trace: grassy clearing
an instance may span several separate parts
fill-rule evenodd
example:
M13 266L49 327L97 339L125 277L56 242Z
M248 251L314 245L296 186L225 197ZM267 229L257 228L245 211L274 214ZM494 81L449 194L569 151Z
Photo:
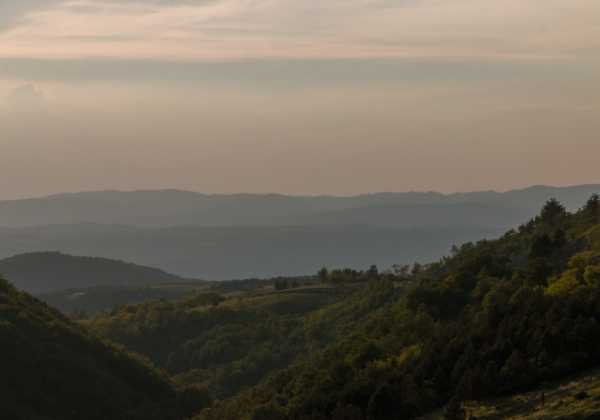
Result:
M486 401L470 401L465 403L465 407L470 419L486 420L507 419L517 420L524 419L549 420L585 420L600 420L600 370L595 370L562 382L552 383L530 392ZM421 420L444 419L444 410L439 410L421 418Z

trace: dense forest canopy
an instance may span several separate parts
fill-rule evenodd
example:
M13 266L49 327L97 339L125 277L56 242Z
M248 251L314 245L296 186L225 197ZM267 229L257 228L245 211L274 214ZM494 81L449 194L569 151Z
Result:
M94 331L147 356L155 363L164 368L182 383L206 385L218 398L230 396L249 386L256 384L270 372L285 367L298 357L309 352L311 342L304 336L305 318L322 310L330 311L349 291L309 286L305 287L292 287L259 294L249 293L244 296L233 295L227 298L215 293L199 293L176 302L159 301L127 306L84 322ZM276 280L281 287L283 280Z
M459 415L460 401L518 392L598 364L600 325L600 217L598 196L593 196L581 210L571 214L556 200L548 201L538 216L497 240L466 244L453 250L453 255L431 264L397 268L395 272L378 272L374 267L364 272L349 270L321 270L321 279L339 288L355 283L364 285L345 295L338 301L298 318L294 328L266 328L248 340L255 343L274 338L307 350L288 359L290 365L256 364L250 359L228 365L228 360L220 359L228 345L236 347L238 333L219 333L210 340L198 333L199 340L184 346L188 352L168 354L169 368L187 370L195 362L201 370L220 365L232 372L254 365L267 376L255 385L220 402L200 414L199 419L399 419L416 417L450 401L448 416ZM155 326L145 330L140 323L121 323L137 330L128 332L118 328L124 313L114 313L111 318L95 320L95 327L120 340L149 340L145 352L149 351ZM179 324L163 316L165 330ZM211 378L199 374L198 379L210 386ZM268 356L280 345L265 348ZM176 318L177 310L165 312ZM207 343L214 347L208 352Z
M519 392L600 365L600 198L594 194L580 210L570 213L558 200L549 199L535 218L495 240L483 240L454 247L450 255L434 263L395 266L382 272L374 265L364 270L323 267L315 276L243 281L200 290L174 301L160 300L122 306L75 325L45 305L3 282L3 347L10 349L9 375L15 397L21 396L12 410L37 410L55 419L64 412L65 392L85 392L81 404L98 404L99 413L148 413L146 418L177 418L194 413L198 420L266 420L289 419L378 420L414 418L446 405L446 419L464 419L463 402ZM29 406L24 386L37 371L48 372L48 380L35 379L34 386L40 389L57 382L55 366L70 366L68 383L52 390L53 399ZM147 363L95 338L98 334L141 354L169 374L176 385ZM82 380L100 374L106 386L73 391L70 387ZM109 396L112 389L119 389L119 399Z
M173 300L178 299L196 290L205 288L204 284L197 282L186 282L182 283L170 283L157 285L93 287L69 289L37 294L36 297L53 307L68 315L83 318L102 312L111 310L116 307L129 304L141 303L152 300Z

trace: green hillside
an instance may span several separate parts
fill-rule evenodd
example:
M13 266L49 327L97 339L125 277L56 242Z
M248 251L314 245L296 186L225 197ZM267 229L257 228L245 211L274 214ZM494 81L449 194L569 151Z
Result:
M256 386L220 403L200 415L199 419L359 419L380 420L414 418L451 402L446 418L459 418L461 401L485 399L525 391L540 385L598 365L600 361L600 208L598 197L594 196L580 211L570 215L557 201L549 200L538 217L497 240L465 245L440 262L414 268L406 281L415 285L406 293L385 293L385 299L353 321L348 329L344 319L332 319L326 312L322 313L325 334L338 329L339 335L322 349L314 352ZM357 302L369 295L369 287L348 299ZM382 283L378 277L370 283Z
M592 370L576 376L570 376L562 380L544 384L540 387L528 392L519 394L480 401L465 401L463 407L466 415L479 420L501 420L505 419L516 420L594 420L600 418L600 371ZM420 418L419 420L440 420L444 419L447 408L438 410Z
M0 384L0 394L2 398L1 417L12 420L53 419L103 420L108 419L173 419L183 418L208 403L205 393L193 388L177 390L166 376L151 366L149 362L97 338L71 322L59 313L24 292L20 292L4 280L0 280L0 370L2 377Z
M271 372L286 367L299 356L306 354L318 339L322 331L314 331L315 338L306 336L305 328L309 319L322 311L332 311L351 289L312 286L277 291L272 289L256 292L233 292L229 296L209 292L196 294L175 302L158 301L126 306L85 322L92 330L148 357L155 363L164 368L180 382L186 384L201 384L207 386L216 397L227 397L257 383Z
M72 315L79 318L111 310L116 307L124 305L140 303L152 300L175 300L195 291L208 288L203 282L187 282L185 283L170 283L159 285L131 286L112 286L68 289L45 293L41 293L35 296L65 314Z
M179 385L199 385L208 389L217 402L196 414L198 420L267 420L280 419L387 420L415 418L437 412L447 419L464 419L464 407L482 416L490 412L489 401L513 401L540 387L547 387L549 401L554 397L551 384L600 366L600 200L594 195L581 210L570 214L557 200L548 201L538 216L496 240L469 243L453 249L451 255L435 263L398 267L382 273L375 266L365 271L322 269L317 277L293 280L251 281L209 288L175 301L157 301L125 306L82 322L93 331L142 354L167 371ZM594 398L584 398L589 404L560 403L572 415L584 415ZM506 417L499 404L495 412Z

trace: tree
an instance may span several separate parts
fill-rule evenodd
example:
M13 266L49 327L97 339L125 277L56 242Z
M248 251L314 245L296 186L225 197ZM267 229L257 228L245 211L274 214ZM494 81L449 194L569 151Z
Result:
M278 290L284 290L289 288L289 285L287 281L283 279L279 279L275 281L275 289Z
M411 270L411 275L414 276L418 276L423 270L423 266L419 263L415 262Z
M393 274L400 280L407 280L410 276L410 271L411 267L410 266L406 264L402 265L395 264L392 266Z
M530 252L530 258L545 258L551 256L554 248L554 243L550 236L546 234L534 237L531 247Z
M370 397L367 410L368 420L386 420L390 418L390 414L393 413L399 417L397 418L403 418L402 414L402 400L400 391L397 386L385 383L378 387L374 393Z
M548 282L548 278L552 275L552 269L549 265L544 258L531 258L529 261L527 273L527 284L531 286L546 286Z
M598 223L600 220L600 195L594 193L590 198L584 206L583 211L586 217L587 221L594 223Z
M555 198L551 198L551 199L547 201L542 210L540 215L541 219L544 223L551 224L560 222L567 214L566 208Z
M466 412L462 406L462 401L458 396L454 396L450 401L444 413L444 420L465 420L466 416Z
M320 280L320 281L324 283L328 281L329 277L329 272L327 268L325 266L318 271L318 276Z

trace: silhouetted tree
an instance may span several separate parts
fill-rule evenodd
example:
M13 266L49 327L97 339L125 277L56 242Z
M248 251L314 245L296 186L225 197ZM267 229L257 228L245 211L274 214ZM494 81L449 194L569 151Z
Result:
M547 224L558 223L568 214L565 208L556 198L552 198L548 200L542 209L540 217L543 222Z
M318 276L321 282L327 282L329 278L329 272L327 268L325 267L324 267L320 269L318 273Z
M600 197L598 194L594 194L587 202L584 207L583 210L588 222L595 223L600 222Z

